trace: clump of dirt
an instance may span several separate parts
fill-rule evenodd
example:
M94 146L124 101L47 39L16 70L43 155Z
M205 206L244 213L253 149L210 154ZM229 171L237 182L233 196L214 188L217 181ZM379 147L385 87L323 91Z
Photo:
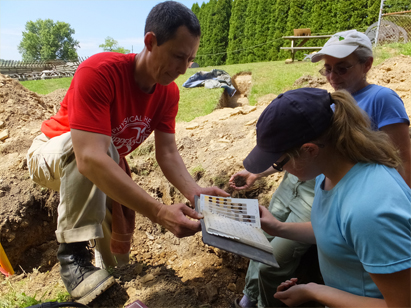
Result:
M14 288L30 296L42 294L44 298L54 298L65 289L59 276L59 268L56 258L57 244L54 233L56 226L56 209L59 201L58 194L37 185L29 178L25 156L33 138L39 134L41 122L56 113L65 94L65 90L59 90L45 96L33 93L21 86L17 81L0 75L0 137L0 210L0 240L16 272L0 290L0 297L6 296ZM136 215L136 228L133 238L130 265L112 270L117 283L89 306L96 307L121 307L138 299L150 307L229 307L234 299L242 293L248 260L203 244L200 233L188 238L179 239L163 228L140 215ZM233 108L219 108L212 113L187 123L178 123L176 127L177 146L186 166L201 186L216 185L231 193L233 197L258 198L260 204L268 205L272 194L281 182L281 173L259 180L250 188L244 191L233 191L228 184L228 179L235 173L243 169L242 161L255 145L255 125L259 116L266 106L276 95L272 94L259 98L257 107L243 103ZM141 147L128 156L133 180L156 199L166 204L187 201L165 178L154 158L154 139L151 135ZM411 69L411 57L400 56L386 61L370 71L369 80L391 88L403 98L409 116L411 106L409 73ZM251 88L251 75L247 73L232 77L240 96L246 98ZM320 78L306 77L297 82L327 89L327 84ZM4 282L5 277L0 274L0 283Z
M305 75L301 77L294 82L293 87L303 87L301 86L308 87L319 88L327 83L327 81L325 77L314 77L310 75Z
M241 187L245 185L246 185L246 181L243 177L239 176L236 176L233 181L236 186L237 187Z

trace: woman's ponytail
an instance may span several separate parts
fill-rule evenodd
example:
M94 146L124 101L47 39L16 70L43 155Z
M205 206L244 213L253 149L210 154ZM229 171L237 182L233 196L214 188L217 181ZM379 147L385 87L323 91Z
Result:
M363 110L359 108L353 97L347 91L341 90L330 94L335 106L333 122L330 128L324 137L330 143L334 145L337 151L354 162L377 163L385 165L389 167L396 168L402 163L398 153L390 139L384 132L372 130L368 116Z

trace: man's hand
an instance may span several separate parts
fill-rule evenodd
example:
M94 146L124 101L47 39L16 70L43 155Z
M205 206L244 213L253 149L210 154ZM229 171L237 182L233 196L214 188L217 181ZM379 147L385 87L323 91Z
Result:
M199 221L194 221L189 219L188 217L199 219L203 218L199 213L185 205L180 203L181 204L166 205L162 205L158 213L157 217L156 222L163 226L171 232L176 236L180 238L190 236L196 233L201 230L201 226Z
M288 280L282 283L277 287L277 291L274 295L274 297L280 300L288 306L293 307L297 306L312 300L306 284L297 285L297 278L293 278L290 280Z
M236 190L241 190L250 188L259 177L257 174L255 174L251 173L246 170L242 170L242 171L236 173L232 176L231 177L229 181L230 187L234 188Z

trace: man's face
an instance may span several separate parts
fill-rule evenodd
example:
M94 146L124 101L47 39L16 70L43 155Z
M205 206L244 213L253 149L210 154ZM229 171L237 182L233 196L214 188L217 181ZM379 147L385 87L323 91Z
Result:
M151 52L150 61L151 69L150 67L151 74L157 84L168 85L180 75L185 73L189 65L194 59L200 43L200 38L193 36L185 26L180 26L177 30L174 38L169 40L161 45L154 44Z

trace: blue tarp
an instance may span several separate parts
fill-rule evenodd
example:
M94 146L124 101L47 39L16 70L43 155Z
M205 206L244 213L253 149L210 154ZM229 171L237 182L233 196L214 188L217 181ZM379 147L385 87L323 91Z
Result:
M232 96L235 94L236 90L231 83L231 78L228 73L223 70L214 69L210 72L200 71L191 76L183 85L183 87L188 88L198 87L203 86L206 88L219 88L221 87L225 89L230 96Z

